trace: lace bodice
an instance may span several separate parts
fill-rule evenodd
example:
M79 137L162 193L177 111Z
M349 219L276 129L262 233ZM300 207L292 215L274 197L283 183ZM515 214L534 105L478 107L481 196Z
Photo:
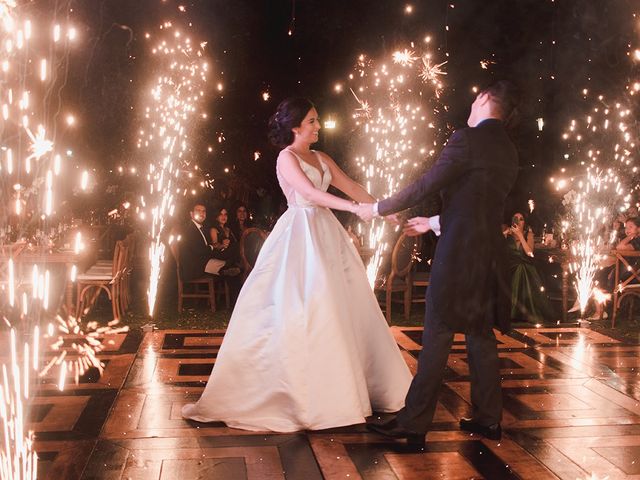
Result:
M331 172L316 151L313 151L322 168L322 173L315 167L306 162L298 155L290 149L284 148L293 154L297 159L302 170L316 188L326 192L332 180ZM292 185L287 182L285 178L281 175L279 166L280 160L279 155L276 167L277 177L281 188L286 198L289 206L295 206L308 207L315 205L306 199L295 190Z

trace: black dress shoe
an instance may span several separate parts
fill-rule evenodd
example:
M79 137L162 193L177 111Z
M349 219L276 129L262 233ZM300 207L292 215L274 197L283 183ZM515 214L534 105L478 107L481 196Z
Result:
M371 431L391 438L402 439L406 439L408 447L413 451L424 451L426 434L417 432L403 428L394 418L391 421L381 424L370 423L366 425L367 429Z
M479 434L490 440L496 440L496 441L501 439L502 431L501 427L499 423L487 426L483 426L472 419L465 418L461 418L459 422L460 428L465 431L472 433Z

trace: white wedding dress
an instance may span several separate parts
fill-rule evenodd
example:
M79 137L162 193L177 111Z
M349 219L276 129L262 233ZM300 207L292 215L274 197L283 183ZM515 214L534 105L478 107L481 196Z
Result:
M256 262L240 293L208 383L198 403L183 406L182 416L201 422L222 421L231 427L257 431L291 432L301 430L315 430L361 423L374 411L396 411L404 407L404 398L411 381L411 375L391 334L368 282L363 264L347 233L329 209L311 204L293 189L280 174L277 166L278 179L289 205L262 247ZM330 171L321 160L322 172L298 158L301 168L317 188L326 191L331 181Z

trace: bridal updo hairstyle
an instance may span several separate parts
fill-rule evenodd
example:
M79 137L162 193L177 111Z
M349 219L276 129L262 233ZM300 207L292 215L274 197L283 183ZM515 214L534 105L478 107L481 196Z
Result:
M284 148L293 143L294 137L293 128L299 127L310 110L315 107L311 101L305 98L287 98L278 105L276 112L269 120L269 130L268 137L271 143L280 148Z

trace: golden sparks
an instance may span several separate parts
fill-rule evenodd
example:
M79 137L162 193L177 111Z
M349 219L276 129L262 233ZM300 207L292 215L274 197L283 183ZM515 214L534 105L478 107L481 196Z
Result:
M155 79L146 99L145 124L140 130L138 146L147 158L148 197L143 197L139 217L143 219L149 217L151 221L151 243L149 255L151 263L148 292L148 306L150 316L154 313L161 266L163 262L165 246L161 237L168 218L174 214L176 194L197 193L193 187L179 184L183 179L188 183L196 183L190 170L189 152L191 148L190 139L196 125L195 119L203 117L198 113L203 102L209 68L203 49L204 42L196 42L168 21L158 36L156 46L151 49L161 73ZM223 82L217 82L217 91L223 91Z
M373 59L364 54L359 55L353 72L349 74L346 82L356 104L352 115L360 140L356 148L355 162L363 177L366 189L374 195L380 198L393 194L410 180L415 171L423 171L444 138L440 138L443 132L436 127L439 112L446 107L439 100L440 92L444 86L440 79L445 73L442 68L447 62L432 64L430 52L420 55L415 52L415 47L412 43L408 48L399 49L387 57ZM357 233L365 237L365 243L374 249L374 255L366 268L371 285L375 281L383 253L388 248L386 223L378 219L365 226L359 225Z

